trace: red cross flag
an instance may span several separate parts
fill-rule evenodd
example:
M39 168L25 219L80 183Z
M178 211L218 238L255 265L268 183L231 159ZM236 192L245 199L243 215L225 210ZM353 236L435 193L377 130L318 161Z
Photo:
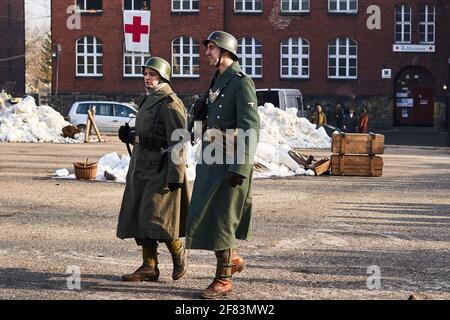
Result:
M124 30L126 50L136 52L149 52L149 43L150 21L150 11L136 11L124 10Z

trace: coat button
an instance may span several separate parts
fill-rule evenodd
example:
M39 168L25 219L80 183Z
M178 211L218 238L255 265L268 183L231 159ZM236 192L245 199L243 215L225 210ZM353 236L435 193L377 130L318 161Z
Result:
M217 116L217 119L220 119L220 116Z
M219 105L219 108L222 108L222 105Z
M221 97L224 97L224 94L222 94Z

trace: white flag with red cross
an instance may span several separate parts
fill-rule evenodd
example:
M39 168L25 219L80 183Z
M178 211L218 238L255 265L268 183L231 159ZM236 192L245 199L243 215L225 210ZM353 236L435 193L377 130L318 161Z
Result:
M138 11L124 10L124 31L125 39L126 51L142 52L149 53L149 44L150 22L150 11Z

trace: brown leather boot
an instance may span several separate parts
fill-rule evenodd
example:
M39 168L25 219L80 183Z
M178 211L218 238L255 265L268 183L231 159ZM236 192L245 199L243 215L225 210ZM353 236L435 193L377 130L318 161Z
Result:
M217 260L216 272L216 276L213 282L202 292L201 297L204 299L213 299L225 296L228 292L232 291L232 286L231 275L233 265L231 257L232 255L232 249L227 249L225 250L215 252Z
M173 268L172 280L177 280L181 278L186 274L187 270L187 266L185 249L184 245L180 251L181 252L175 253L177 254L172 254Z
M241 256L235 255L232 260L232 264L231 273L232 275L237 272L239 273L243 271L245 267L246 262L245 261Z
M155 282L158 280L159 276L159 270L157 266L156 267L150 266L143 264L142 266L137 269L134 273L125 275L122 276L122 281L132 282L147 281Z
M214 281L202 292L201 297L204 299L214 299L219 298L225 296L228 292L232 291L232 284L231 280L214 279Z

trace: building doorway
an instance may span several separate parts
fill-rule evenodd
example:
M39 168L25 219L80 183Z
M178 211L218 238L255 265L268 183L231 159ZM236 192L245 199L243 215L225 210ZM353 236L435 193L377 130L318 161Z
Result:
M394 87L394 126L433 126L434 114L434 104L435 100L434 93L434 81L430 73L424 68L416 66L412 66L402 69L395 78Z

